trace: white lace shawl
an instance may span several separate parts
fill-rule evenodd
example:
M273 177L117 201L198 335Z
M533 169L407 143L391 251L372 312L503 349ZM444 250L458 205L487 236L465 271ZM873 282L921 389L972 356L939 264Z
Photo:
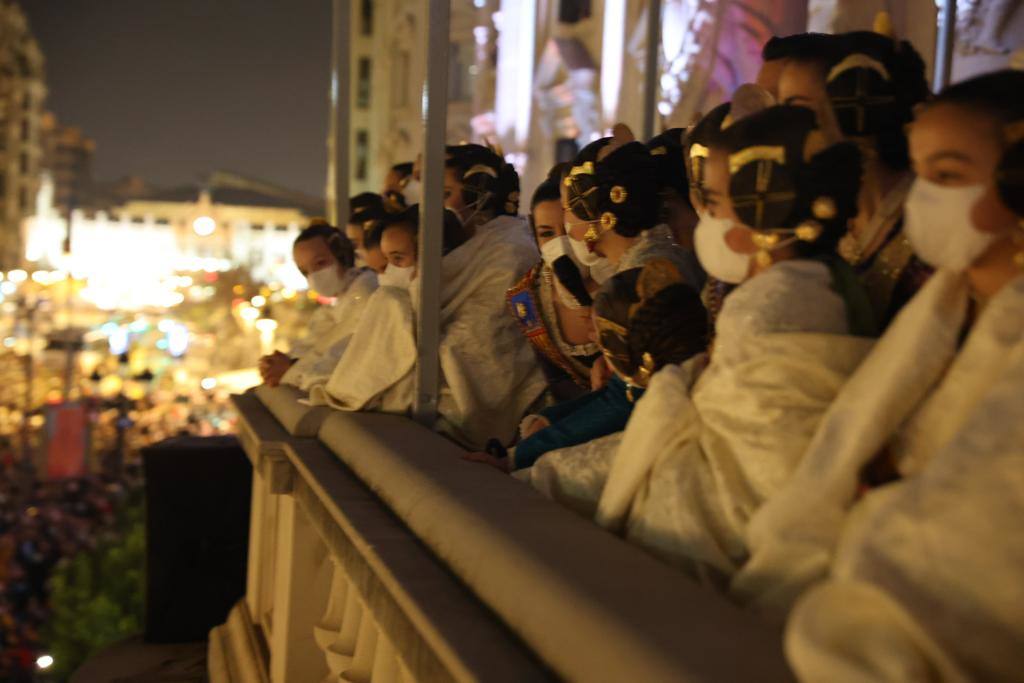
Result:
M344 290L331 306L324 306L313 313L317 320L311 320L309 342L293 364L282 378L281 382L307 391L312 384L326 381L341 357L360 320L367 301L377 288L376 273L367 269L351 269L347 272Z
M502 216L479 228L472 238L445 256L442 262L441 322L442 338L439 351L442 379L437 427L470 448L482 448L491 436L509 443L522 416L546 385L530 346L506 309L505 293L540 257L523 218ZM311 400L321 400L343 410L386 409L390 412L403 412L412 406L411 381L416 361L415 322L418 278L407 292L393 292L381 297L364 329L358 330L329 380L320 390L311 391ZM384 286L379 292L395 289Z
M719 336L708 368L698 376L700 359L659 371L636 407L617 452L595 516L600 525L625 532L628 539L698 576L729 575L746 556L743 535L748 518L790 477L826 408L871 346L872 340L847 335L845 305L831 289L828 268L817 262L791 261L781 263L742 284L727 300L719 321Z
M746 537L752 556L732 583L737 599L780 617L807 586L825 576L842 525L858 491L860 471L897 433L906 420L919 408L954 358L967 307L967 290L962 278L944 271L934 275L895 319L874 349L830 407L800 467L787 487L761 509L751 523ZM998 299L993 301L970 335L974 339L983 339L987 327L995 324L991 312L1000 308ZM961 362L975 363L967 352L977 343L967 345L959 355ZM953 422L961 418L951 414L945 417ZM933 424L942 433L946 426Z
M834 506L849 510L830 551L827 544L804 560L790 552L791 562L815 565L820 553L831 554L830 578L804 594L794 608L787 629L787 653L803 680L856 681L938 680L1018 681L1024 668L1024 541L1019 524L1024 517L1024 302L1024 277L1020 277L991 300L943 377L911 420L916 434L923 435L927 422L933 429L926 438L913 437L914 448L930 449L926 457L916 456L913 475L872 491L851 506L847 495L834 500ZM818 484L830 491L839 491L828 475L854 470L838 459L851 453L846 448L834 458L814 462ZM954 278L941 278L914 306L931 302L957 284ZM806 530L823 510L818 504L805 508ZM948 358L948 354L927 345L905 350ZM793 481L793 493L814 483L803 475ZM879 345L877 355L896 352L890 344ZM793 548L790 535L771 537ZM844 392L844 400L870 396ZM929 366L941 373L946 363ZM901 337L906 328L889 328ZM821 459L825 451L817 449L812 455ZM897 445L898 457L905 454L904 447Z

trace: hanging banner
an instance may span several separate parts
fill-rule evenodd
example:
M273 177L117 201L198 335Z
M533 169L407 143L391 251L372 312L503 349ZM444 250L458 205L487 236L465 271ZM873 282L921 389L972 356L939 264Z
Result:
M70 402L45 406L46 454L46 474L49 479L79 477L85 474L88 443L87 412L80 402Z

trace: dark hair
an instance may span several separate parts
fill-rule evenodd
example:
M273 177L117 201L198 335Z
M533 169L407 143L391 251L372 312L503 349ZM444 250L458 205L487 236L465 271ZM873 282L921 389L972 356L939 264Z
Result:
M846 231L846 222L856 214L861 172L860 153L854 143L842 142L828 147L805 159L805 149L810 137L818 131L814 112L804 107L779 105L769 108L738 121L726 130L726 147L731 156L746 150L761 147L779 149L777 158L754 158L736 168L730 163L730 194L734 210L742 223L755 230L795 229L812 221L821 228L814 239L798 239L795 245L798 256L805 258L832 252Z
M827 75L826 89L841 130L847 136L870 136L875 138L875 150L883 164L895 170L909 168L910 162L904 127L912 120L914 107L928 97L929 91L923 58L908 41L899 41L871 31L855 31L836 36L838 49L833 51L827 66L834 71ZM847 65L839 73L834 70L853 55L863 55L882 65L888 76L868 66Z
M350 200L350 213L348 221L350 223L360 224L383 215L383 202L382 197L378 194L370 192L365 192L354 196Z
M496 151L478 144L466 144L446 147L446 155L445 167L456 170L463 183L463 200L467 205L478 201L481 196L487 196L486 200L479 209L481 212L495 216L504 215L517 215L519 206L519 177L513 166L507 162Z
M695 159L691 157L691 151L694 145L700 145L706 148L718 147L723 144L723 137L722 124L730 110L730 103L726 102L714 108L706 115L701 118L687 134L683 142L683 153L689 186L700 195L703 191L706 158Z
M393 165L390 170L395 172L403 179L411 175L413 171L414 166L413 162L404 162Z
M400 213L392 214L381 221L380 232L377 236L375 244L379 245L383 232L390 227L400 225L408 228L418 241L420 223L419 204L409 207ZM445 255L465 242L465 233L460 221L453 211L445 209L444 214L442 245L442 253Z
M827 59L827 55L830 50L834 49L836 37L830 34L811 32L806 32L782 37L774 36L765 43L762 49L762 61L772 61L797 57L805 58L815 55L820 55Z
M688 194L688 187L685 162L683 152L683 139L685 132L683 128L673 128L666 131L648 141L646 145L653 159L659 187L663 190L670 189L685 198Z
M532 196L530 205L531 211L540 203L548 201L556 201L560 200L560 180L549 177L537 186Z
M353 267L355 262L355 253L354 246L344 233L335 227L323 222L315 222L300 232L294 241L293 246L303 242L322 237L332 254L342 267L347 268Z
M678 270L663 261L649 263L643 268L634 268L615 275L605 283L595 297L593 307L595 317L606 320L626 331L625 336L610 328L600 330L600 344L617 362L617 370L628 377L634 377L641 373L642 368L655 372L666 365L679 363L707 348L709 330L708 316L698 293L682 281ZM669 279L658 284L655 292L644 298L640 292L644 287L643 281L654 269L669 273Z
M634 141L625 144L598 161L591 161L588 154L595 142L585 148L574 162L574 168L584 169L589 161L593 166L593 172L581 172L570 176L568 183L570 209L575 216L583 221L600 221L605 231L610 227L617 233L626 237L634 237L657 224L660 204L655 165L650 153L642 143Z
M1024 120L1024 71L1003 69L974 77L949 86L929 102L929 106L937 104L954 104L990 114L1004 124Z

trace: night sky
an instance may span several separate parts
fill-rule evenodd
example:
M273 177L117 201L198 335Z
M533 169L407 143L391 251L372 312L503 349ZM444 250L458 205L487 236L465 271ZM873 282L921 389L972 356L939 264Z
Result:
M94 170L98 180L113 180L131 173L162 186L194 182L205 173L219 169L235 171L321 196L325 183L327 106L330 48L330 0L20 0L47 60L48 105L64 124L78 125L97 142Z

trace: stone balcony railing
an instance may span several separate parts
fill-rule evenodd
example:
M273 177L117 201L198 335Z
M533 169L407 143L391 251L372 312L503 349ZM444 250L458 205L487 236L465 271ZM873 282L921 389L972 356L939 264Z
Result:
M780 631L764 624L614 536L493 469L462 461L460 448L410 420L390 415L339 412L301 405L290 388L263 388L234 398L241 416L239 437L254 467L247 592L223 624L210 632L209 671L213 683L252 683L459 681L791 681L783 656Z

